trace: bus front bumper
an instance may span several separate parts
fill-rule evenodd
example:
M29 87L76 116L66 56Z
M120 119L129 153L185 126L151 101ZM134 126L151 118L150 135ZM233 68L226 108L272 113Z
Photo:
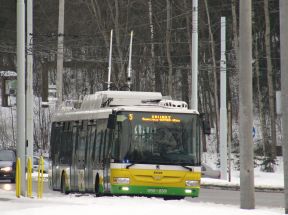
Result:
M200 188L198 187L168 187L148 186L143 186L115 185L111 185L111 193L115 195L133 195L154 196L163 196L163 197L167 196L188 197L198 197Z

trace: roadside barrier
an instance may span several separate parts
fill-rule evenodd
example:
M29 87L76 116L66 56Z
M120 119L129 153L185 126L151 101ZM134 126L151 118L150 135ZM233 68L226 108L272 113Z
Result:
M42 156L41 156L39 160L38 171L38 191L37 196L38 198L42 198L43 194L43 183L44 179L43 175L44 169L44 160Z
M31 199L32 195L32 161L31 157L28 158L27 167L27 197L30 197Z
M16 197L20 198L21 188L21 165L20 158L17 158L16 165Z

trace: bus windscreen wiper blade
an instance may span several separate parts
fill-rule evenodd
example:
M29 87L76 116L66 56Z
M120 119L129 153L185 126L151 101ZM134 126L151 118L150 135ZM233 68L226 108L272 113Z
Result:
M184 168L190 170L188 171L192 171L192 168L189 167L182 164L179 165Z
M128 169L132 166L136 165L136 163L132 163L128 165L127 164L126 169Z

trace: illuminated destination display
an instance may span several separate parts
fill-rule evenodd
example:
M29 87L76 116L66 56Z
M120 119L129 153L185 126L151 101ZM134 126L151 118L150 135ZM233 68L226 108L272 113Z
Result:
M179 123L182 121L179 119L171 117L173 116L165 115L153 115L150 117L142 117L142 121L151 122L168 122L175 123Z

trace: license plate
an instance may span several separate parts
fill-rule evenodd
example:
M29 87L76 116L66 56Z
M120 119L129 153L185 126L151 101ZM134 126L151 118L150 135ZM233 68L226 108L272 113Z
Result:
M147 192L151 194L166 194L167 193L167 189L162 189L151 188L147 189Z

